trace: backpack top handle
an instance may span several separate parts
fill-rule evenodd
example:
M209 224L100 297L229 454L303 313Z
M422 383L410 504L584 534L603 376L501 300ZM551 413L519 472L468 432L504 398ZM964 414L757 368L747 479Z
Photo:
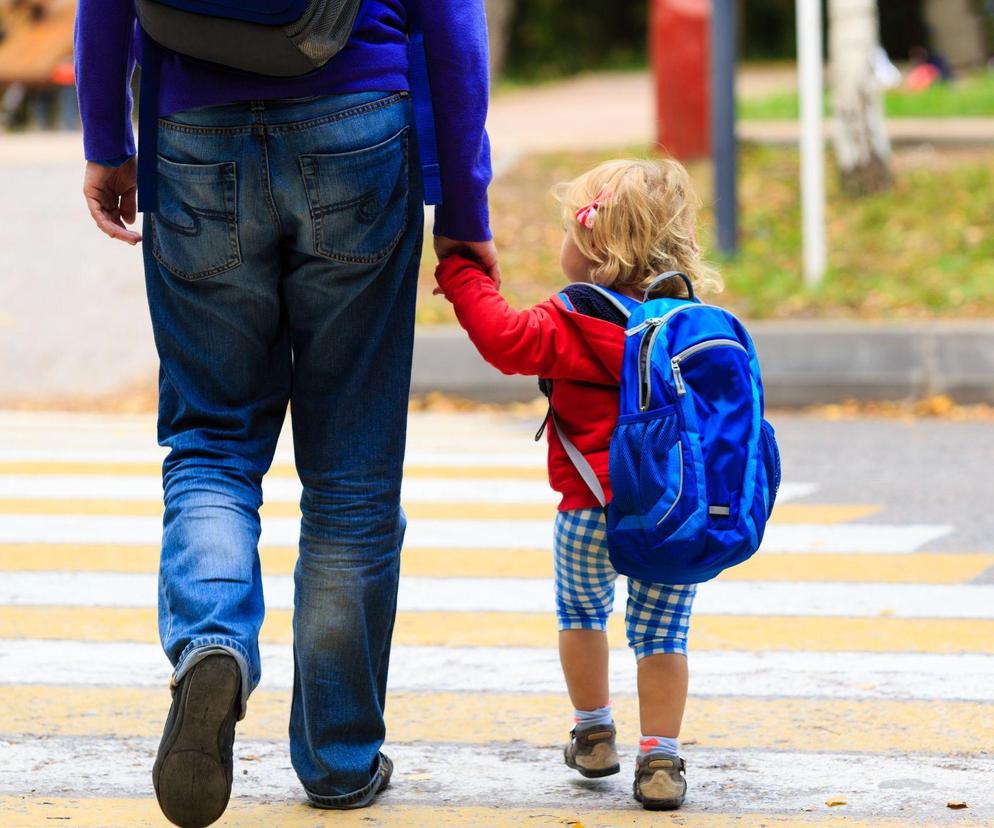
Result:
M672 278L680 278L684 283L687 289L689 301L698 301L695 294L691 281L685 273L677 271L669 271L656 277L644 291L643 301L649 301L651 294L664 282Z

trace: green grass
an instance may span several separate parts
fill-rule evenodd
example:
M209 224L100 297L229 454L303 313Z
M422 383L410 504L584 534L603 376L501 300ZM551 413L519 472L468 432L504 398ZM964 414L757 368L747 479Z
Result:
M962 78L952 83L935 85L924 91L915 93L902 89L888 91L885 96L885 107L888 117L957 117L994 116L994 72L983 75ZM738 108L739 117L745 120L778 120L795 119L799 117L799 101L795 92L777 94L762 98L740 100ZM829 109L829 103L826 99L826 115Z
M857 201L840 193L831 175L828 212L830 268L820 289L806 289L801 278L801 241L797 152L780 148L747 147L741 155L741 253L733 260L718 263L726 281L726 292L715 300L748 318L848 317L887 320L938 317L994 317L994 167L985 153L898 155L894 190ZM493 185L492 202L496 239L501 249L506 295L518 307L542 301L564 284L557 264L562 227L548 191L553 184L585 170L610 154L569 153L527 157ZM449 306L438 297L431 298L430 259L425 264L420 317L423 322L452 322ZM699 163L690 169L701 195L710 192L710 167ZM702 238L706 253L711 246L710 214L704 209Z

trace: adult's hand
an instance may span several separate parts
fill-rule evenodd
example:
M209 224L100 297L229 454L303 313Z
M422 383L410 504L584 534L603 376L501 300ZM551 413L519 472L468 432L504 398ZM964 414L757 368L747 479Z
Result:
M469 242L456 240L440 236L434 236L434 246L437 258L441 260L455 254L459 254L479 263L498 288L501 286L501 275L497 247L493 241L477 242Z
M87 162L84 176L83 193L90 213L98 228L109 237L134 245L141 241L141 235L125 226L135 223L137 208L136 198L137 190L137 165L135 157L118 167L109 167L93 162Z

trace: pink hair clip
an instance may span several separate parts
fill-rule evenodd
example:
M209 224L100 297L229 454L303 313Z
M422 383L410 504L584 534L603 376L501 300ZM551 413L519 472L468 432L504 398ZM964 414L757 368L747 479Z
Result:
M588 229L592 229L594 225L599 209L610 197L610 193L602 190L589 205L583 207L576 211L575 216L576 221L582 226Z

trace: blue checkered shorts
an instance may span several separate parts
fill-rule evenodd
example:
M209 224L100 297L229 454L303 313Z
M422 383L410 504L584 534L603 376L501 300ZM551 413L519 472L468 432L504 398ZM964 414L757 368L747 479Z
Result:
M600 509L579 509L559 513L556 518L554 572L559 630L606 630L608 618L614 606L617 573L610 563L606 539L606 520ZM628 643L638 659L661 653L685 654L689 622L697 585L660 585L629 578L626 623Z

